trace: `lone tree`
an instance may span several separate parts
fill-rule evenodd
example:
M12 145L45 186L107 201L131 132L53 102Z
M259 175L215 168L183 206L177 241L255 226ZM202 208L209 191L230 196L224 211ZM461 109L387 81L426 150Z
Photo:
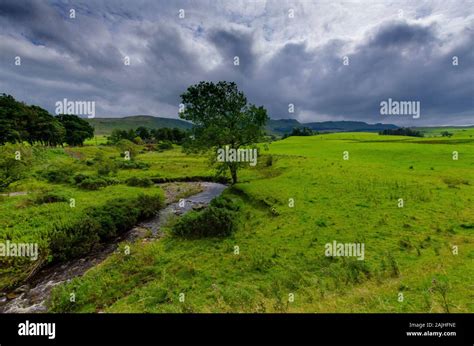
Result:
M232 82L221 81L215 84L211 82L203 82L189 87L185 93L181 95L184 111L180 113L180 118L191 121L194 125L191 131L192 135L189 140L185 142L185 149L194 152L206 152L210 150L216 151L225 146L235 150L253 145L263 138L265 125L268 118L266 110L262 106L258 107L248 103L244 93L238 90L236 83ZM220 172L228 168L231 174L233 184L237 183L237 170L241 164L237 162L223 162L220 167Z

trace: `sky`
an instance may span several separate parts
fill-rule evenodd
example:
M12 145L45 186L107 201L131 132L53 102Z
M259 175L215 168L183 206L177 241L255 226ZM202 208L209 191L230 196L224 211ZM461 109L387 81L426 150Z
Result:
M97 1L62 1L0 0L0 93L7 93L28 104L37 104L54 114L56 102L63 100L95 102L96 117L120 117L140 114L177 118L181 95L189 86L202 81L235 81L251 103L264 106L272 119L296 119L302 122L337 121L344 120L394 124L405 126L474 125L474 0L412 1L385 1L373 0L357 1L319 0L311 1L259 0L129 1L119 0ZM420 115L417 119L409 114L381 114L381 101L419 102Z

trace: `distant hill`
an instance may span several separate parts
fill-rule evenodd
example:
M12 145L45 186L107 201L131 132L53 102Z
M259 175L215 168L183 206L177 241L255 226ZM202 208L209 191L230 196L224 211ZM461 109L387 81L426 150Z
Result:
M281 136L286 133L290 133L294 127L308 127L315 131L324 132L360 132L364 131L369 132L377 132L386 129L394 129L399 128L395 125L389 124L368 124L364 122L352 121L331 121L321 122L301 123L294 119L280 119L276 120L272 119L267 123L266 129L269 133ZM192 127L191 123L178 119L167 118L144 115L139 115L120 118L95 118L86 120L95 128L95 134L100 135L109 135L113 129L120 129L125 130L134 129L140 126L151 128L160 128L164 127L173 128L188 129Z
M86 119L95 129L95 135L109 135L113 129L118 129L125 130L134 129L140 126L143 126L151 129L154 128L161 128L165 127L172 128L188 129L192 127L191 123L182 120L144 115L139 115L135 116L131 116L120 118L100 118Z
M274 120L272 119L267 122L266 128L267 132L278 135L282 135L286 133L291 133L292 129L298 127L302 127L302 124L297 121L298 120L292 119L284 119Z
M291 132L293 128L300 127L307 127L315 131L324 132L376 132L387 129L395 129L399 127L392 124L383 124L379 123L375 124L368 124L364 122L354 121L329 121L321 122L301 123L294 119L281 119L279 120L270 120L267 124L267 130L272 133L280 135Z

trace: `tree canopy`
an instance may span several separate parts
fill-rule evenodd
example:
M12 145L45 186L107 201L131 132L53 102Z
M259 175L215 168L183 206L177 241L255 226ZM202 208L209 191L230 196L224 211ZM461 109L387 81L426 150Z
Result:
M424 134L420 131L415 129L407 128L399 128L395 129L386 129L378 133L381 135L392 135L405 136L420 137L424 137Z
M10 95L0 94L0 144L27 142L31 144L38 143L42 145L56 146L65 143L72 145L82 145L85 139L93 137L94 129L84 120L75 115L64 115L54 116L44 109L34 105L29 106L22 102L16 100Z
M181 96L184 109L179 118L191 121L193 125L191 139L185 142L185 148L194 152L213 150L227 146L234 150L257 143L264 136L264 127L268 118L266 109L248 103L244 93L238 90L236 83L232 82L221 81L217 83L205 82L190 86ZM231 172L233 183L237 183L237 170L240 165L236 162L225 162L224 164Z
M93 138L94 134L94 129L86 120L82 119L77 116L68 114L61 114L56 117L64 127L65 131L64 140L68 145L75 146L82 145L86 139Z
M108 139L111 143L115 144L119 142L124 139L135 142L137 138L139 138L146 143L152 143L167 142L177 144L182 144L183 140L188 136L188 130L181 130L177 128L163 128L149 129L145 127L141 126L139 128L133 129L128 130L114 129Z

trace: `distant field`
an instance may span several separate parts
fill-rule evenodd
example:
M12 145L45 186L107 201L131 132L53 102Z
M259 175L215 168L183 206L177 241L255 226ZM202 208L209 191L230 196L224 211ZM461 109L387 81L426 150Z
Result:
M412 138L362 133L341 133L307 137L293 137L270 144L268 152L262 147L258 167L241 171L241 182L224 194L243 203L239 229L231 238L222 239L180 240L169 236L147 244L138 243L132 246L132 256L115 255L82 277L56 289L51 307L52 311L161 312L284 312L474 312L474 142L459 139L469 139L474 132L470 129L458 132L451 138ZM165 153L143 153L136 159L152 164L148 171L135 171L137 175L157 174L176 177L186 175L210 173L205 157L185 156L176 149ZM325 244L335 241L365 243L365 260L325 257ZM78 298L75 304L69 302L69 292L75 292ZM120 172L116 175L121 179L133 172ZM398 208L399 198L404 199L404 208ZM185 293L185 303L179 301L180 293ZM453 161L453 151L457 151L459 159ZM294 207L289 206L289 198L295 201ZM270 154L273 160L271 165L267 164ZM294 302L289 302L289 295L294 295ZM344 151L350 157L343 161ZM454 245L459 252L453 255ZM86 147L79 151L93 150ZM238 245L239 255L234 254Z
M440 137L442 132L447 131L459 138L474 138L474 127L442 127L438 128L434 127L430 127L426 128L416 128L419 130L424 132L427 137L431 136L436 137Z
M84 143L84 145L89 145L87 146L96 145L106 144L107 142L107 135L95 135L94 138L86 140Z

